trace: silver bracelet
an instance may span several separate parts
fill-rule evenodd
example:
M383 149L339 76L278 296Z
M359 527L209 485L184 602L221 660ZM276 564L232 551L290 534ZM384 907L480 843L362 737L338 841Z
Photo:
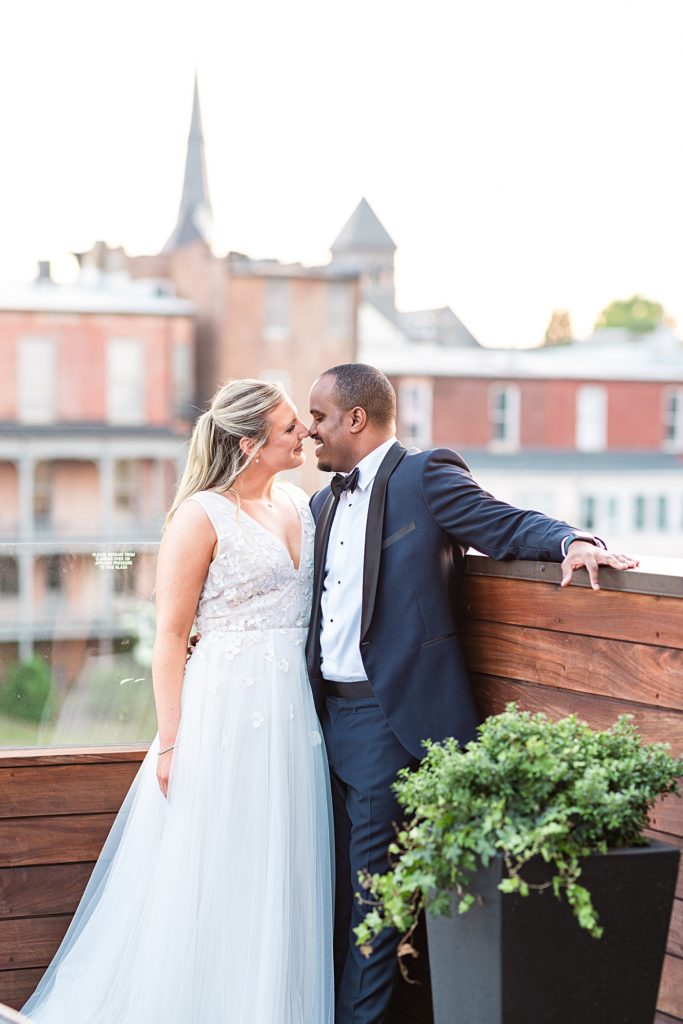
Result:
M158 751L157 756L160 756L164 754L169 751L174 749L175 744L174 744L162 750Z

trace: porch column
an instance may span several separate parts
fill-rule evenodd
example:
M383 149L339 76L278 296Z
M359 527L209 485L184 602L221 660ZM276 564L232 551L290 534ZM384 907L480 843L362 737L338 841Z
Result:
M113 533L114 517L114 459L109 453L99 457L97 461L100 484L100 531L103 539L110 539Z
M149 519L151 524L155 525L159 522L163 521L166 509L165 476L165 459L158 458L153 461L152 468L151 506Z
M36 617L36 612L34 596L34 583L35 557L30 547L26 545L21 545L18 550L19 604L19 658L21 662L28 661L33 655L34 624Z
M19 514L19 535L22 540L32 540L35 531L34 516L35 468L35 460L33 456L28 454L21 454L17 464L18 468Z

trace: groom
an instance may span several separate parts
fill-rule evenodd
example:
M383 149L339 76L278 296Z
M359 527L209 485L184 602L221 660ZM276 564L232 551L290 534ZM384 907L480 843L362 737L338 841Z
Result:
M573 570L584 565L596 590L599 564L630 569L636 561L608 553L600 541L536 512L519 510L493 498L476 484L462 459L450 449L410 453L395 440L396 399L393 388L382 371L364 364L345 364L326 371L313 385L310 395L311 428L320 470L337 472L330 485L313 496L310 504L317 523L312 618L306 649L309 674L324 731L332 779L336 850L335 967L338 992L335 1024L381 1024L387 1020L397 974L396 935L386 930L377 937L371 957L364 960L351 931L364 915L354 896L359 871L382 872L388 868L387 849L402 815L390 788L400 768L416 765L423 754L422 740L455 736L463 744L475 737L477 714L460 647L454 601L467 549L471 546L496 559L513 558L563 562L562 586L570 582Z

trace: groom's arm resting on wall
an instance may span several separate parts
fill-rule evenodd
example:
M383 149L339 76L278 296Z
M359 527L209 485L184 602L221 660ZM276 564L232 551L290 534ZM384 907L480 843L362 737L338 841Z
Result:
M515 508L495 498L478 485L458 456L447 449L436 449L428 455L422 475L422 492L425 503L434 520L453 540L464 548L473 547L495 559L545 560L562 563L562 586L568 585L576 568L587 569L592 588L599 589L598 576L599 566L605 565L618 569L634 568L638 563L636 559L612 553L600 546L598 540L584 540L585 536L565 522L553 519L539 512ZM578 533L580 539L569 540ZM565 553L563 545L570 540Z

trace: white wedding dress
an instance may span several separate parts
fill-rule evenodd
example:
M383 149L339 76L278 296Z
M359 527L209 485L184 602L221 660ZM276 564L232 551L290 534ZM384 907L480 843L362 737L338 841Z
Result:
M172 762L168 801L161 795L156 778L158 737L154 740L117 817L65 939L24 1012L39 1024L333 1024L331 826L326 756L305 669L304 648L311 603L314 525L304 492L283 483L299 512L302 528L301 562L297 570L282 542L224 496L206 491L193 495L214 526L219 550L209 569L198 606L197 627L202 637L187 667L183 686L181 720Z

